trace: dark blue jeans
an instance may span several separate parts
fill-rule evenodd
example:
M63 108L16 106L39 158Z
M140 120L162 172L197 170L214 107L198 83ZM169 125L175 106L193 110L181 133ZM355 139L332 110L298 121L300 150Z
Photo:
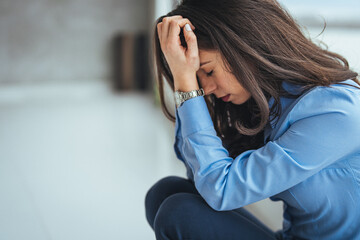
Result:
M203 240L257 239L262 240L275 239L279 239L278 234L272 231L251 214L243 208L227 211L216 211L211 208L198 193L193 183L189 180L180 177L170 176L160 180L151 187L146 196L145 201L146 218L150 225L153 229L158 240L167 240L184 239Z

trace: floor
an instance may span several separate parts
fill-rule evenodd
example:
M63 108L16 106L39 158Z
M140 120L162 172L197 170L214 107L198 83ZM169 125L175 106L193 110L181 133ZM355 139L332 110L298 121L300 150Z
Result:
M34 85L8 86L0 86L0 93L0 239L13 240L65 240L132 239L136 240L155 239L152 231L145 220L144 209L144 196L151 185L164 176L172 175L185 176L185 168L175 157L172 146L174 137L173 126L162 114L160 108L156 106L151 95L134 92L112 93L107 84L96 81L74 83L51 83ZM266 200L249 207L250 211L257 215L274 230L281 227L281 204Z

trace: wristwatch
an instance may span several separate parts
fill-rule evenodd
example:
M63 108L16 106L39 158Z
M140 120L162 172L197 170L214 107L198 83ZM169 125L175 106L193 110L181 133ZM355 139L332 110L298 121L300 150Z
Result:
M189 99L200 96L204 96L205 94L203 88L201 88L197 90L193 90L188 92L175 91L175 99L176 107L178 108L184 102Z

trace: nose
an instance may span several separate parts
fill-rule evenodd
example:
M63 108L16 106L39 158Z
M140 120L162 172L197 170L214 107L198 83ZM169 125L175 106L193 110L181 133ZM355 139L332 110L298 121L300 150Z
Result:
M203 81L200 80L201 86L204 89L205 95L210 95L210 94L214 93L215 89L216 91L217 86L215 82L214 81L210 79L207 79Z

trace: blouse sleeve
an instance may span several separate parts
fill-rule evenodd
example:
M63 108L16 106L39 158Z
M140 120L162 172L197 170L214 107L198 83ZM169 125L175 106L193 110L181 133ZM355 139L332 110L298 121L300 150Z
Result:
M205 102L204 97L197 97L186 101L177 111L177 116L181 122L181 137L183 141L182 154L192 171L196 188L209 205L215 210L222 211L238 208L277 194L303 181L334 162L360 149L360 100L359 93L355 94L345 89L335 89L320 87L311 91L297 103L289 113L283 124L287 125L285 131L279 136L262 147L256 150L249 150L242 153L234 159L229 156L228 152L222 145L221 139L217 136Z
M184 163L186 170L186 172L187 178L193 182L194 182L193 174L191 169L188 164L184 159L182 155L182 149L184 146L184 142L181 133L181 128L180 119L178 115L178 113L176 110L175 132L175 142L173 146L177 158Z

